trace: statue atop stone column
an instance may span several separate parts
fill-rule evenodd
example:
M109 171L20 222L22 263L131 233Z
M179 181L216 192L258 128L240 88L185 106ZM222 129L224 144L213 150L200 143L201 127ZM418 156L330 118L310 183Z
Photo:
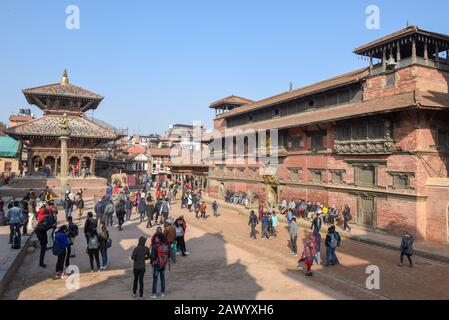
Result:
M67 113L64 113L62 120L61 119L60 125L59 125L62 130L67 131L69 127L68 122L68 118Z

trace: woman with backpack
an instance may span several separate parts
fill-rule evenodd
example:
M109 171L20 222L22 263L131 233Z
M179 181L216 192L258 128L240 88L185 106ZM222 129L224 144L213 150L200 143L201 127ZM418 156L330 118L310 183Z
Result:
M57 255L56 272L55 279L62 279L68 277L64 273L64 264L67 252L67 249L69 245L69 240L67 236L68 228L64 225L59 228L59 229L55 234L55 241L53 247L53 253L56 257Z
M100 245L99 240L99 236L97 232L97 228L96 226L92 226L92 228L87 237L88 239L88 244L87 249L86 251L89 257L90 262L91 272L94 272L94 257L95 259L97 268L97 272L100 272L100 266L99 251Z
M161 297L165 297L165 270L168 263L169 265L169 259L170 249L165 237L161 234L160 236L156 237L155 242L152 247L151 254L151 262L153 269L153 273L152 294L150 297L154 299L157 298L156 291L157 293L157 285L158 277L160 277L161 287Z
M133 283L133 297L136 297L138 284L139 286L139 297L143 299L144 285L144 275L146 271L145 261L150 259L151 257L150 249L147 247L145 245L147 239L144 237L140 237L138 241L138 245L134 249L132 253L131 258L134 262L133 267L134 278Z
M328 233L326 237L325 243L326 247L326 259L327 261L326 266L332 266L336 264L337 262L336 252L336 248L340 246L341 239L339 234L335 231L335 226L332 226L328 228Z
M349 233L351 231L351 227L350 229L348 222L352 220L352 216L350 212L350 209L348 204L345 204L344 207L343 214L344 224L343 231L346 231L346 229L349 229Z
M100 269L103 270L107 268L108 264L108 258L107 251L111 246L112 242L110 238L109 233L105 224L102 224L100 228L101 228L101 230L99 236L99 248L101 255L102 265Z

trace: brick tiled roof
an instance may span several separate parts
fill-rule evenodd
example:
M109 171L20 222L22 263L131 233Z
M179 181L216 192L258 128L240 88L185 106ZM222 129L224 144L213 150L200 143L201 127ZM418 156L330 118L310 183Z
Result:
M449 36L447 35L437 33L428 31L421 29L417 26L410 26L406 28L396 32L390 34L367 44L355 49L353 53L360 54L364 54L368 50L372 49L385 44L392 41L395 41L404 37L409 36L413 34L418 34L434 38L445 41L449 41Z
M147 152L147 154L151 155L152 156L170 156L172 148L149 148Z
M323 123L353 118L373 114L391 112L412 107L416 107L417 103L415 99L415 93L412 91L406 93L373 99L363 102L349 104L303 112L292 116L282 117L241 126L235 127L235 129L239 129L243 131L249 129L257 130L262 129L266 130L273 129L289 128ZM215 130L214 132L204 135L202 141L209 141L214 138L214 134L220 134L220 130Z
M334 88L348 84L358 82L369 74L369 68L363 68L340 76L316 83L312 85L297 89L290 92L283 93L275 96L248 104L230 111L221 115L217 116L217 118L227 118L239 114L263 108L292 100L304 96L319 92L324 90L328 90Z
M232 95L230 96L229 96L214 102L210 105L210 108L215 108L221 105L237 105L239 106L247 104L254 102L253 100L248 99L237 96Z
M23 91L29 103L34 103L30 100L30 96L34 95L45 96L60 96L67 97L80 98L94 100L102 100L103 97L80 87L70 84L66 84L56 83L58 84L53 84L41 86L33 88L25 89Z
M38 136L60 136L61 133L60 124L63 117L50 115L46 115L42 117L6 130L9 135L17 137ZM84 138L94 138L110 140L116 139L116 135L113 130L103 127L91 121L84 117L74 116L69 118L68 125L71 133L71 137Z

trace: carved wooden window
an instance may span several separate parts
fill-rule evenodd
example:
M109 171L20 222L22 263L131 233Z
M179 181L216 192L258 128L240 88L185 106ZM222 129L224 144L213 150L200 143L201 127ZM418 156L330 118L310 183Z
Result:
M384 138L385 132L385 125L382 123L378 123L374 124L370 124L368 130L369 128L369 133L368 137L371 139L380 139Z
M324 138L326 135L326 133L321 131L319 132L313 132L311 135L311 149L314 149L319 150L324 149Z
M349 126L342 126L337 129L337 139L341 141L347 141L351 140L351 127Z
M288 151L298 151L304 147L303 142L303 137L301 136L288 136L287 139L287 144L286 146Z
M293 181L297 181L301 180L300 175L302 171L302 169L300 168L289 168L289 180Z
M370 187L374 187L376 184L376 168L373 166L367 165L365 166L360 166L355 168L356 172L356 184L362 186Z
M309 174L309 180L311 183L315 183L320 184L323 182L323 170L315 169L310 169Z
M391 187L394 189L412 189L410 184L411 178L415 176L414 173L394 172L389 172L392 177L393 184Z
M367 137L367 128L366 124L362 124L353 127L353 131L352 133L353 139L358 140L365 140Z
M394 188L399 189L408 189L409 187L409 177L406 175L397 175L393 177L393 184Z
M344 170L332 170L332 183L337 184L342 184L343 182L343 176Z

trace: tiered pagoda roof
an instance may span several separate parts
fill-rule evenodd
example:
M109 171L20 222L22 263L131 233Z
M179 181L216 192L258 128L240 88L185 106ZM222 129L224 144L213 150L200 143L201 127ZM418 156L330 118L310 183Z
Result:
M101 125L90 120L85 116L84 112L98 107L103 97L77 86L70 84L66 70L60 83L41 86L23 90L24 95L29 103L35 105L44 111L44 116L5 130L11 136L25 139L33 136L52 137L60 136L61 132L60 125L64 114L67 114L70 136L74 138L83 138L107 140L115 140L117 136L116 132L112 129Z
M8 134L15 137L47 136L60 136L61 130L60 128L61 118L55 115L49 115L42 117L9 129L7 131ZM99 139L112 140L116 138L116 134L113 130L103 127L89 120L85 117L79 116L70 116L68 121L70 136L74 138L95 138Z

